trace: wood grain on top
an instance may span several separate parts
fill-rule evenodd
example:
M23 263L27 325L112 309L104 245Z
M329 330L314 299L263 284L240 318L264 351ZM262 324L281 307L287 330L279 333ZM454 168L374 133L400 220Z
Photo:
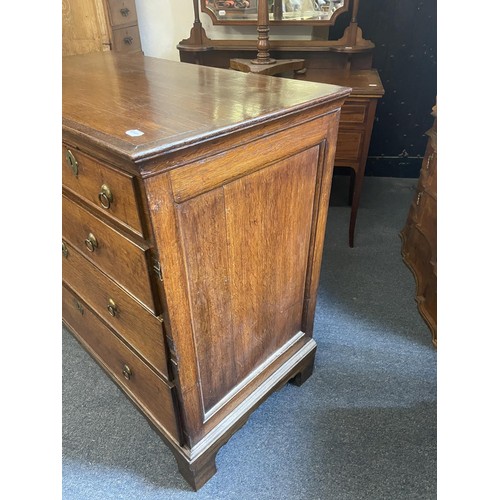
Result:
M106 145L111 149L134 160L140 159L223 135L231 131L247 128L269 118L285 116L294 111L348 96L350 89L332 85L241 73L229 70L212 68L148 57L141 54L126 55L110 52L64 57L62 85L63 134L69 132ZM139 130L143 135L131 136L126 132Z

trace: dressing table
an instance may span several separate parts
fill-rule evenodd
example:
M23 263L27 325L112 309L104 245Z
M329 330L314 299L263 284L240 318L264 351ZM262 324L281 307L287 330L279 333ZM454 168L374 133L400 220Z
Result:
M293 72L292 77L299 80L335 84L352 88L352 92L342 108L335 165L339 167L348 167L352 171L350 196L351 210L349 229L349 245L353 247L356 222L366 164L377 103L385 92L376 69L372 67L373 43L365 39L357 21L359 0L292 0L269 0L270 56L275 59L304 60L304 70ZM235 30L241 27L257 26L257 0L230 1L208 0L193 0L194 10L194 22L189 36L177 45L181 61L213 67L229 68L233 59L253 59L257 50L256 39L209 38L200 19L200 12L208 16L214 27L231 27ZM341 17L351 19L342 37L337 40L328 40L328 30ZM293 32L308 26L311 31L310 40L298 39ZM273 38L273 28L285 30L289 37Z

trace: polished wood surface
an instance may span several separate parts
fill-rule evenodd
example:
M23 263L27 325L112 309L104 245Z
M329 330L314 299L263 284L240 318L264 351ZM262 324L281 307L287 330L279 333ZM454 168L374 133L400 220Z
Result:
M93 54L86 57L70 57L64 61L63 88L63 130L75 137L83 137L95 130L99 130L99 139L108 149L134 160L183 147L188 143L193 145L237 130L241 130L271 118L292 114L311 105L330 101L332 89L330 85L297 82L286 79L271 79L255 75L242 76L235 72L182 65L172 61L144 57L140 54L112 56L109 54ZM138 136L128 135L127 130L143 132ZM348 91L339 87L337 91L347 95ZM89 82L88 74L92 74L96 77Z
M433 343L437 346L437 118L434 108L433 113L435 117L433 126L427 133L429 138L425 155L423 160L417 189L408 214L406 224L401 232L403 260L413 273L416 281L416 299L419 311L430 329Z
M215 454L261 402L291 379L300 386L312 373L316 347L312 332L341 106L351 90L345 87L273 78L130 55L108 53L65 58L63 69L63 151L71 150L81 170L72 161L63 165L63 244L64 322L152 423L174 453L182 475L197 490L215 473ZM103 208L97 192L106 181L114 192L110 208ZM126 135L127 130L140 130L143 135ZM360 112L355 109L350 114L356 120Z

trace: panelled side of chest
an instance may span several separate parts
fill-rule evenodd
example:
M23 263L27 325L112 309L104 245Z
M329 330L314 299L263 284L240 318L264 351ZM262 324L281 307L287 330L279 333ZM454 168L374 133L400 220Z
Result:
M186 441L191 449L191 460L205 454L242 419L247 418L248 412L274 388L305 369L305 363L312 366L316 345L311 337L333 163L340 112L338 108L325 115L308 120L295 118L261 127L241 136L229 137L226 144L217 143L197 149L198 157L162 173L153 173L144 179L155 238L164 275L163 285L167 302L172 336L178 356L178 379Z

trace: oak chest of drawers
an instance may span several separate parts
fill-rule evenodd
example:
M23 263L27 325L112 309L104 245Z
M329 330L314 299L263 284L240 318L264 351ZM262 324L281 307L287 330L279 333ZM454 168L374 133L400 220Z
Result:
M434 111L435 120L432 128L427 132L428 142L415 195L409 210L405 226L401 232L403 260L413 273L416 281L416 299L419 311L431 331L433 344L437 346L437 118Z
M215 473L215 454L261 402L290 379L299 385L312 373L316 344L311 337L340 110L349 88L260 76L110 52L63 58L63 146L62 150L63 212L63 320L67 327L159 432L176 457L181 473L196 490Z
M129 53L141 51L142 49L136 9L135 0L106 0L106 4L109 23L111 31L111 46L112 50Z

